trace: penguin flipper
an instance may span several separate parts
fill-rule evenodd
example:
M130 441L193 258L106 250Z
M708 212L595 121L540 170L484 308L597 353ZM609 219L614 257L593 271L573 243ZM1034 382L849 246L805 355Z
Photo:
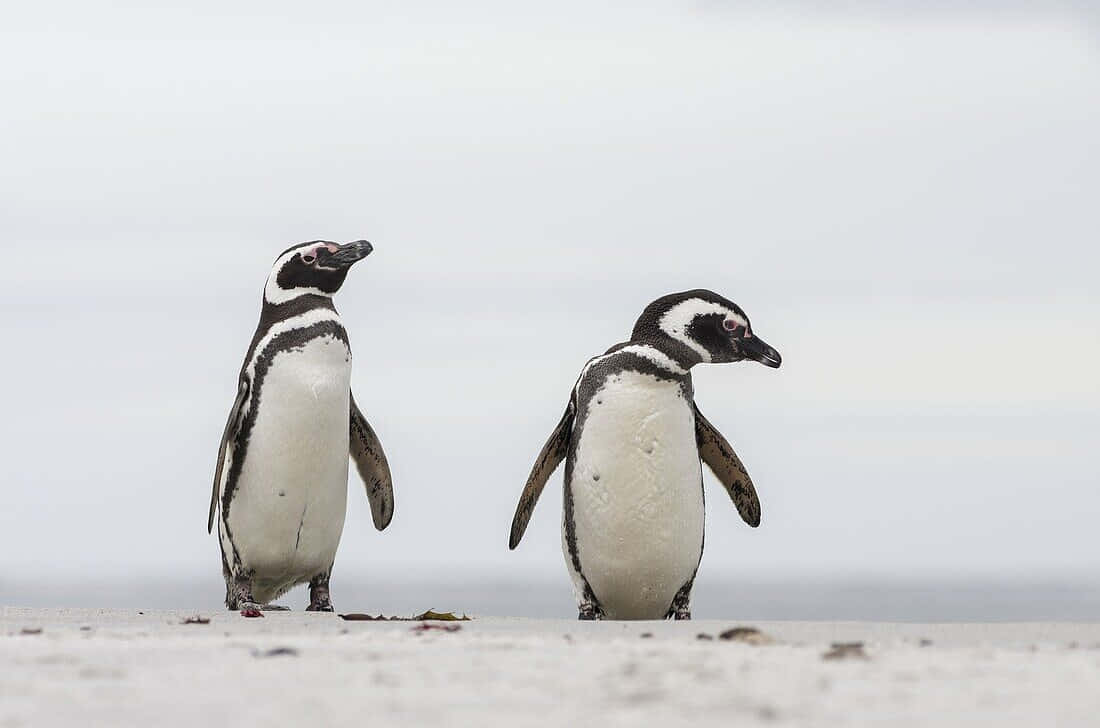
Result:
M228 417L219 448L216 470L214 475L213 486L208 519L208 533L212 532L212 528L217 510L219 498L219 492L225 461L226 452L229 442L236 437L240 423L240 413L248 394L249 386L247 379L242 375L239 383L238 392Z
M508 549L515 549L522 538L532 514L534 508L547 480L567 454L569 442L575 417L575 409L571 399L561 419L540 452L532 469L517 506L512 524Z
M394 504L392 478L384 451L377 436L355 403L354 396L350 395L350 454L364 483L371 510L373 522L377 530L384 530L389 524L393 516Z
M757 527L760 522L761 508L755 488L744 466L730 444L702 414L696 405L694 409L695 417L696 438L700 456L726 489L744 521L752 527Z

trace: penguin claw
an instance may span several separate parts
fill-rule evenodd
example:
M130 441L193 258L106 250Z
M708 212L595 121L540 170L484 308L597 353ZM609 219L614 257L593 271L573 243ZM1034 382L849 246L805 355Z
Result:
M317 604L310 604L306 609L306 611L315 612L334 612L334 608L332 604L328 602Z

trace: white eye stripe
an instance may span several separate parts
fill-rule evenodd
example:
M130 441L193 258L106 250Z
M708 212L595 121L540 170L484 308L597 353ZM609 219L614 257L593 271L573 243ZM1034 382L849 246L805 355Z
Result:
M720 313L728 320L736 321L747 328L747 320L722 305L697 298L692 298L675 305L660 318L658 325L661 330L672 338L682 343L698 354L704 363L708 363L712 361L711 353L703 346L689 335L687 330L697 315Z

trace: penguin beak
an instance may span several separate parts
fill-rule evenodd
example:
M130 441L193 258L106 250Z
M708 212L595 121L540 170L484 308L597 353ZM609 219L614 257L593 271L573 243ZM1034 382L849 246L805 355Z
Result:
M781 356L775 349L758 337L754 336L747 336L739 341L740 350L745 357L763 364L771 368L779 368L781 364Z
M322 254L320 264L327 267L346 269L369 255L373 249L371 243L365 240L359 240L340 246L333 252L326 256Z

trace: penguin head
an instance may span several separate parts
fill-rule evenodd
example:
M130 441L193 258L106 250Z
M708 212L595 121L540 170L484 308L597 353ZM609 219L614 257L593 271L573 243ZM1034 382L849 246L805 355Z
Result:
M630 340L652 345L689 366L698 363L728 363L749 359L773 368L780 367L781 358L778 352L755 335L744 311L731 301L709 290L697 289L663 296L649 304L636 323Z
M372 245L365 239L343 245L326 241L313 241L293 246L280 254L273 265L264 290L265 301L276 306L304 295L318 295L330 297L340 289L351 266L371 253Z

